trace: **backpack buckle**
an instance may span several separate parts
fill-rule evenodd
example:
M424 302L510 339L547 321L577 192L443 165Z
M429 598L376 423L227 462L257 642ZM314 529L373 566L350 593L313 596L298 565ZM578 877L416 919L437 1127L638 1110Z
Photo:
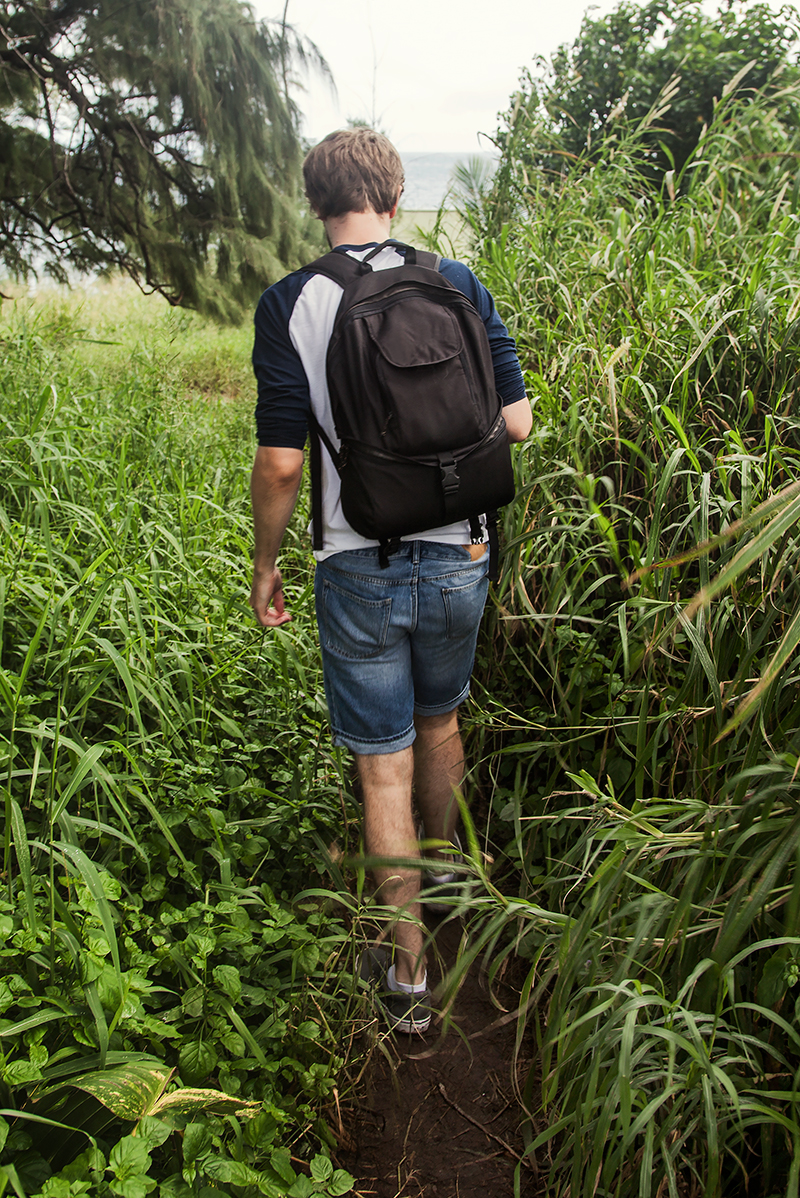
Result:
M455 460L452 456L449 460L439 460L441 472L441 478L442 486L446 496L454 493L459 489L460 481Z

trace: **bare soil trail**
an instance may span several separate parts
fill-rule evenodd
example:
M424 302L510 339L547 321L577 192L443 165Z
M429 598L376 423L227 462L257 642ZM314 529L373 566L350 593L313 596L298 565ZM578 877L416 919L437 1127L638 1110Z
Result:
M375 1051L363 1080L366 1086L365 1100L351 1111L347 1132L354 1149L338 1154L341 1164L357 1178L355 1194L368 1198L514 1198L514 1172L523 1156L520 1107L515 1097L511 1075L515 1035L514 1021L493 1028L501 1013L491 1001L486 980L475 963L461 988L452 1009L455 1025L442 1040L433 1025L426 1038L399 1036L385 1040L385 1052ZM436 932L436 947L446 969L455 962L461 937L460 924L443 922ZM535 1198L543 1190L534 1165L527 1157L520 1168L520 1198ZM510 986L501 999L511 1010L515 1006L515 995ZM429 969L433 986L439 982L440 968Z

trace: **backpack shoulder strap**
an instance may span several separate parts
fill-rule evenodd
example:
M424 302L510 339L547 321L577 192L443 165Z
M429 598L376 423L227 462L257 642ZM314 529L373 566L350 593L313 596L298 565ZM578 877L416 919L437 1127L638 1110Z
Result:
M361 274L366 273L362 262L346 253L339 253L331 251L302 268L303 272L311 272L324 275L336 282L343 288Z
M414 259L413 264L409 259L408 255L406 255L406 263L419 265L439 272L442 259L440 254L429 251L414 250Z

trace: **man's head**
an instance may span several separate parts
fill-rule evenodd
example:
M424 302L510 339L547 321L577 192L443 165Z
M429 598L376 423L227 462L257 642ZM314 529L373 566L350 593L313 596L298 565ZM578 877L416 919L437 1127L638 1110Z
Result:
M379 214L389 213L398 201L405 180L399 153L385 136L371 129L358 127L331 133L311 150L304 160L303 169L307 197L316 214L323 220L350 212L374 211Z

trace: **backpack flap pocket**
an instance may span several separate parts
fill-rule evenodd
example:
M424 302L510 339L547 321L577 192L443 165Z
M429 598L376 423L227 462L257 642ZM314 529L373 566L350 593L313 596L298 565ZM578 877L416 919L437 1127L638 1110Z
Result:
M380 357L394 367L401 369L436 365L458 356L461 352L463 344L460 328L453 314L449 309L425 300L415 294L413 304L397 301L387 308L370 314L363 319Z
M436 452L442 445L452 442L455 429L461 445L476 442L482 434L472 396L472 382L465 368L462 332L453 310L416 298L415 304L399 302L382 311L371 313L365 320L373 347L375 376L381 409L388 414L382 434L382 444L388 451L420 457Z

